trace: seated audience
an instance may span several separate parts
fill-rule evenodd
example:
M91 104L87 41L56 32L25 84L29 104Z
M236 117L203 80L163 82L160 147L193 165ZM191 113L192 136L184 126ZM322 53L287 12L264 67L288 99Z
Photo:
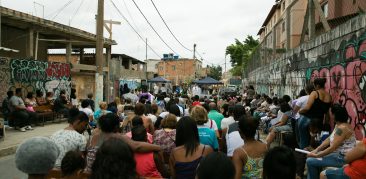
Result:
M46 105L47 103L46 98L42 95L44 95L42 91L40 90L36 90L36 102L38 106Z
M280 109L283 114L280 120L280 121L270 128L270 132L266 139L267 145L269 149L270 147L270 146L274 139L276 135L276 133L286 131L291 132L292 130L291 122L292 110L290 106L287 102L283 102L280 106Z
M14 121L14 126L20 128L18 129L22 132L24 132L27 130L33 130L33 128L31 126L31 122L33 122L35 121L37 117L36 113L28 111L22 98L22 90L21 88L17 88L15 92L15 95L10 98L9 102L9 106L10 112L11 110L10 116L12 116Z
M54 102L54 110L57 112L63 114L66 118L69 112L69 108L68 105L70 104L68 100L67 101L66 92L65 90L61 90L59 95Z
M366 139L365 137L362 141L357 143L355 148L354 148L345 154L345 159L344 157L345 163L349 164L347 165L346 165L341 168L335 169L328 169L322 172L320 178L323 179L336 179L340 178L349 179L357 179L366 178Z
M308 172L307 179L318 179L321 171L323 167L342 167L345 163L344 159L344 155L353 148L355 147L356 142L355 135L354 131L352 127L348 122L348 114L346 108L338 104L336 104L331 107L330 117L335 121L336 125L333 131L329 137L318 147L314 150L309 153L306 162Z

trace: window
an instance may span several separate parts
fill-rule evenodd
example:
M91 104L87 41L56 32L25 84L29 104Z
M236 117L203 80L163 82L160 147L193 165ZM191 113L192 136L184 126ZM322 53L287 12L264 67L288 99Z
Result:
M286 0L283 0L282 7L282 12L283 10L284 12L285 8L286 3L285 5Z
M328 16L328 3L326 3L322 6L322 10L326 19Z
M176 70L176 66L174 64L172 67L172 70Z
M282 32L285 32L285 28L286 28L285 22L283 22L282 25Z

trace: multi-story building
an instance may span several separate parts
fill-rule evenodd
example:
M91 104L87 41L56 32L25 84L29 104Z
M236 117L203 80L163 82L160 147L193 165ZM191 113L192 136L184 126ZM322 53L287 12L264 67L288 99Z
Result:
M278 49L290 49L295 47L299 45L302 31L307 4L307 1L303 0L276 0L258 33L260 39L260 43L262 47L275 50Z
M366 1L364 0L319 0L319 2L323 11L324 15L327 20L330 27L334 28L341 24L358 15L358 14L366 11ZM316 34L318 35L324 33L324 29L322 23L321 25L320 17L318 12L315 13L316 30Z
M201 78L200 72L202 69L202 62L197 59L193 59L181 58L176 60L172 59L166 60L162 60L157 64L158 70L158 75L163 77L171 81L173 86L174 85L180 85L183 83L188 83L192 81L197 78Z

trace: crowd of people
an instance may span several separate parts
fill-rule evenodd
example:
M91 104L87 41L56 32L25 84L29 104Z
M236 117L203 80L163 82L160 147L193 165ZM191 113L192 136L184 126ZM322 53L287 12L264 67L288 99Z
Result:
M23 143L18 149L16 155L16 165L22 171L32 176L46 176L52 170L60 170L63 178L139 178L216 179L237 179L241 178L250 179L260 178L269 179L287 179L304 178L304 168L307 168L307 179L324 178L366 178L366 139L357 143L353 129L349 123L347 110L339 104L333 104L331 96L325 89L325 79L319 78L305 88L297 98L292 100L287 94L280 98L274 94L270 96L257 94L252 86L248 87L243 96L220 96L203 97L174 94L148 92L143 90L141 94L135 94L127 88L123 89L126 93L109 104L100 101L99 108L94 109L92 97L81 102L81 107L68 109L68 126L56 132L49 138L32 138ZM274 146L275 139L283 139L280 146ZM295 147L309 152L305 154L297 152ZM331 126L329 121L334 121L336 126ZM90 134L83 134L86 130ZM30 148L34 144L37 148Z

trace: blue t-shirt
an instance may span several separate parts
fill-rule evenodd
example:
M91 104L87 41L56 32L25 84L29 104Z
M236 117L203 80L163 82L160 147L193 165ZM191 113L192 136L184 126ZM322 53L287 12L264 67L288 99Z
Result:
M212 129L210 129L204 126L199 126L198 129L199 136L200 142L201 144L208 145L214 149L214 150L218 150L218 141L214 130Z

